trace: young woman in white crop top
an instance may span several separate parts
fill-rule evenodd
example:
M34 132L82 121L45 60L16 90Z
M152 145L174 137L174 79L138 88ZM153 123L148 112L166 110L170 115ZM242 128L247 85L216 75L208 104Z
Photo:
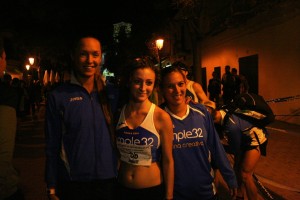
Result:
M120 165L118 179L119 186L118 189L119 199L129 199L133 200L138 199L173 199L174 169L174 163L172 153L173 131L172 126L172 122L168 114L163 110L154 104L148 99L157 84L157 70L148 58L138 58L129 66L128 75L129 98L127 103L123 106L116 129L116 140L117 146L120 156Z

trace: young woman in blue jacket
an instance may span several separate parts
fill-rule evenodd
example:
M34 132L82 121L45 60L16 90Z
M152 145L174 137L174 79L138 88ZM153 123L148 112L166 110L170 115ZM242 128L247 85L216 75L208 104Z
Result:
M212 163L219 169L229 188L230 195L234 198L237 190L237 183L235 175L214 126L212 118L205 106L199 103L187 102L186 97L186 79L178 67L169 67L162 70L161 77L161 88L165 101L161 107L168 112L171 117L173 124L173 153L175 170L174 191L174 200L192 200L199 199L208 200L217 199L216 189L214 183L214 177Z

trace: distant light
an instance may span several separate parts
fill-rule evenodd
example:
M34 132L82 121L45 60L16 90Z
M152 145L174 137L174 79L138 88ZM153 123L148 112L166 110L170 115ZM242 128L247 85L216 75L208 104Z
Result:
M33 65L34 63L34 58L32 57L30 57L29 60L30 65Z
M114 73L110 72L109 71L106 67L103 71L103 73L102 73L104 77L110 76L114 77L115 76Z
M30 69L30 65L28 63L26 66L27 71L28 70Z
M162 39L157 39L156 42L156 47L159 49L157 50L161 50L163 47L164 40Z

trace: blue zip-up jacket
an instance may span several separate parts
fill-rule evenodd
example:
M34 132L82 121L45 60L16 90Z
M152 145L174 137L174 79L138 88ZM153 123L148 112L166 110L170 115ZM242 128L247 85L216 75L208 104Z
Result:
M117 177L117 156L113 149L111 139L99 99L98 95L96 91L89 94L84 87L79 84L73 76L71 82L62 84L49 93L47 100L45 129L46 139L46 170L45 179L48 187L55 187L58 181L85 181L109 179Z

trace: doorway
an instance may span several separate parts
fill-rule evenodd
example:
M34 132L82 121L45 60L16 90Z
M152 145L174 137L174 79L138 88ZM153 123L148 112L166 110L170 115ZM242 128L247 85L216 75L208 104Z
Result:
M207 96L207 76L206 67L202 67L201 70L201 74L202 80L201 84L204 91Z
M215 68L214 66L214 71L216 72L217 76L218 79L221 80L221 67L220 66L216 66Z
M243 57L239 58L239 74L245 76L248 82L249 86L249 92L253 93L258 94L258 55L256 54L257 55L246 56L248 57Z

